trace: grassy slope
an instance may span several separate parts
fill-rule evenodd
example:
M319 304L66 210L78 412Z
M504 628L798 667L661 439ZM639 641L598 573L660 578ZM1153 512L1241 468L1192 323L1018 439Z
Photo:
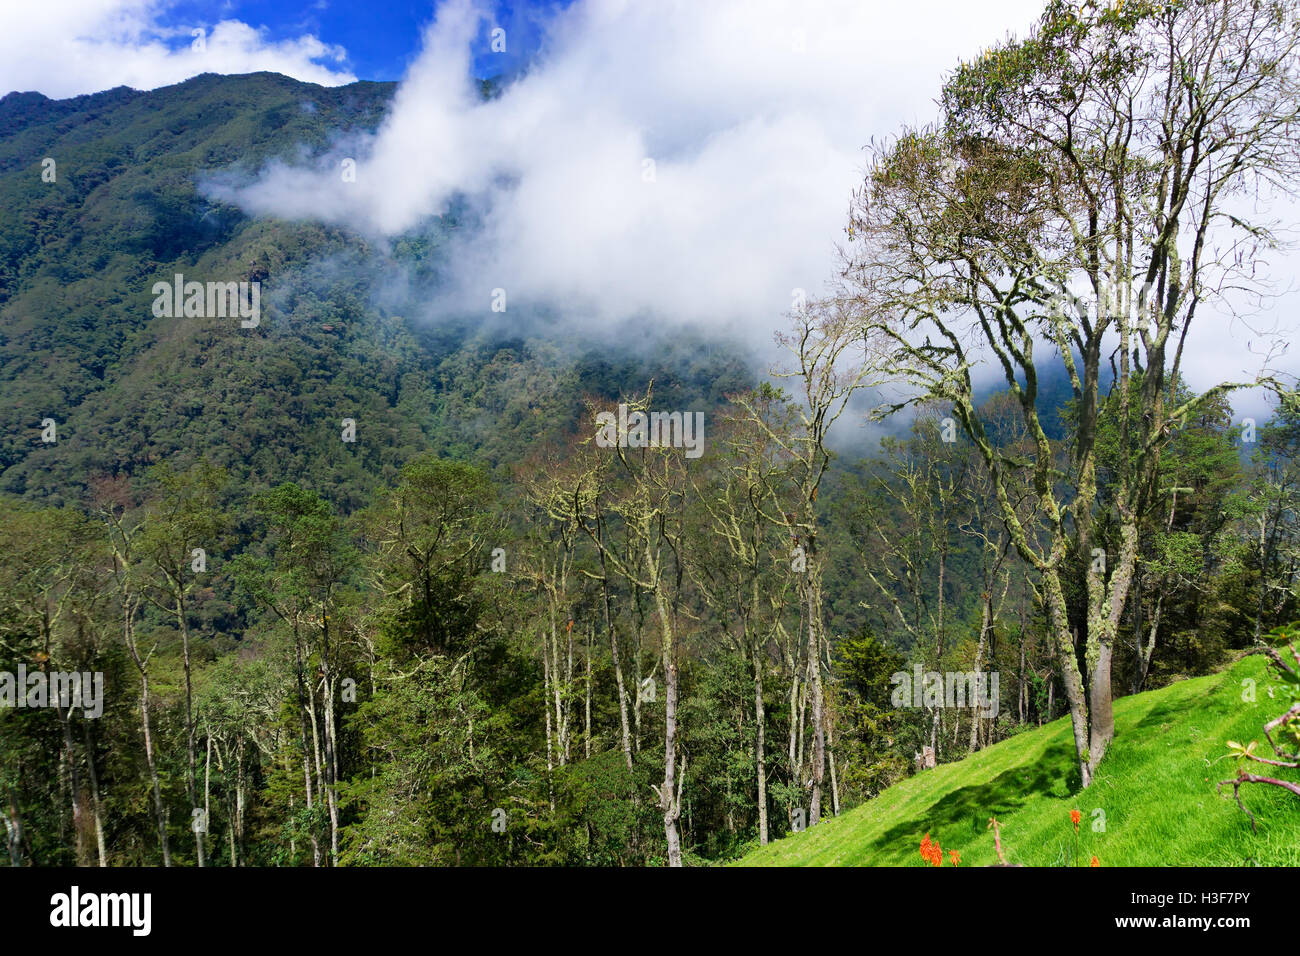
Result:
M1300 801L1274 787L1245 787L1242 797L1258 818L1258 835L1230 797L1217 795L1214 782L1233 776L1231 760L1208 764L1226 751L1226 740L1262 739L1261 724L1281 711L1280 700L1269 700L1264 660L1254 655L1221 672L1123 699L1116 706L1117 737L1092 788L1076 793L1069 784L1072 739L1067 717L1004 741L964 760L909 778L843 816L749 853L740 865L923 865L918 848L927 830L947 850L959 850L962 866L996 863L988 817L998 817L1007 862L1038 866L1068 865L1074 842L1068 811L1077 807L1083 815L1078 845L1084 863L1095 853L1103 866L1238 865L1300 866ZM1243 679L1258 681L1257 702L1242 702ZM1105 832L1091 832L1096 807L1105 811Z

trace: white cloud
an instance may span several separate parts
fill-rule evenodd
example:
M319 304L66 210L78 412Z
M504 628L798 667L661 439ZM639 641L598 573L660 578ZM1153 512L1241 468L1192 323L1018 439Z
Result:
M342 182L336 157L319 172L277 167L237 196L251 211L332 220L378 235L400 234L463 193L476 197L486 225L454 248L456 287L446 291L443 308L482 309L494 287L506 288L512 303L554 306L570 314L615 319L647 311L678 320L772 330L789 307L793 287L819 292L828 276L867 138L930 115L943 71L1001 37L1008 25L1029 26L1039 8L1039 0L1002 0L990 5L921 0L905 5L857 0L661 2L580 0L551 23L532 71L497 100L483 104L470 83L469 45L492 25L469 0L443 3L383 128L358 158L357 182ZM643 181L644 160L654 160L654 182Z
M485 314L494 288L506 289L511 309L549 306L567 323L613 325L632 316L742 330L761 343L781 324L795 287L819 294L835 268L834 243L842 237L850 191L861 182L864 143L934 117L943 74L1013 32L1025 32L1041 12L1041 0L917 0L904 4L865 0L580 0L550 23L532 71L493 102L482 103L470 79L470 46L493 26L473 0L446 0L428 29L422 53L399 88L390 117L371 140L351 144L317 170L278 166L244 189L218 191L253 212L333 221L381 238L416 227L458 195L469 195L484 219L480 228L463 231L449 249L451 280L430 308L435 313ZM1248 329L1207 315L1193 334L1186 366L1197 388L1259 366L1247 349ZM338 165L341 155L357 157L356 182L343 182ZM643 181L644 160L654 160L654 182Z
M0 92L35 90L55 99L94 92L122 85L144 90L172 84L205 72L228 74L270 71L329 86L355 81L356 77L343 67L346 54L342 47L327 45L311 34L274 42L255 27L237 20L187 24L176 23L169 15L166 0L56 0L52 3L24 3L9 0L0 13ZM196 50L193 29L204 29L202 48Z

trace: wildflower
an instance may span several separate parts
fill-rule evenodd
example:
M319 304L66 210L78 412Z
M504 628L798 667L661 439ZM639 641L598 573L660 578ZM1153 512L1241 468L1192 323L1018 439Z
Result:
M1080 811L1076 809L1072 809L1070 812L1070 817L1075 830L1077 831L1080 823L1081 817Z
M939 844L936 840L932 845L930 862L934 867L942 867L943 854Z
M920 845L920 852L923 858L927 860L930 858L931 842L930 834L927 832L923 838Z
M950 850L949 853L950 858L954 867L959 866L960 862L960 856L959 852L954 850Z
M1095 855L1091 857L1090 867L1100 867L1100 863L1097 857Z

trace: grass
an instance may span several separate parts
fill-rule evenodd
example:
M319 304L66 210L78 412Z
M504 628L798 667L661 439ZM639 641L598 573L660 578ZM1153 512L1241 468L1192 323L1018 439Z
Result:
M1228 740L1263 739L1261 725L1282 711L1282 697L1268 698L1270 681L1263 658L1251 655L1216 673L1116 701L1116 737L1091 787L1079 791L1068 717L1018 735L965 759L913 776L847 813L748 853L737 865L797 866L804 865L921 866L919 844L927 832L943 846L946 867L950 848L960 852L962 866L997 863L989 817L998 818L1006 861L1033 866L1071 866L1074 840L1069 811L1080 810L1079 857L1083 866L1096 854L1102 866L1300 866L1300 800L1276 787L1253 785L1242 788L1243 800L1257 817L1258 833L1232 799L1230 786L1219 796L1215 782L1235 776L1234 761L1222 757ZM1256 681L1256 701L1243 701L1243 680Z

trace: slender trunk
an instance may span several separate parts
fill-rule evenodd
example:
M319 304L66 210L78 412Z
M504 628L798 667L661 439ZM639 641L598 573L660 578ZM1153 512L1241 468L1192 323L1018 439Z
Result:
M138 602L129 594L124 597L123 609L124 615L124 639L130 654L141 676L141 717L147 767L149 772L155 815L164 867L171 867L171 860L167 829L167 815L162 801L160 784L154 754L150 716L150 699L147 661L141 657L135 640L134 625L135 615L138 609Z
M309 705L308 714L312 748L311 755L317 794L326 791L325 776L319 722L315 708L314 687L308 686L308 701Z
M75 845L75 856L78 866L88 866L87 825L85 814L85 800L71 730L70 698L66 709L60 695L50 694L62 735L63 749L60 765L70 787ZM52 626L48 605L42 609L41 628L44 657L43 669L47 687L53 687L50 677L50 662L52 658Z
M171 861L167 830L167 819L161 796L160 784L153 751L149 709L149 684L147 672L141 667L141 705L142 725L145 743L146 760L150 776L155 811L165 867L171 867Z
M1142 627L1143 593L1144 578L1139 572L1135 572L1133 603L1133 626L1135 657L1134 662L1134 672L1131 687L1131 693L1135 694L1140 691L1143 670L1142 663L1143 625Z
M602 524L599 552L602 575L602 590L605 619L610 641L612 660L616 680L620 717L621 741L630 780L633 774L632 746L627 704L627 697L616 631L613 620L609 590L609 576L603 543L603 526ZM634 803L637 799L634 780L632 785Z
M591 636L591 631L589 627L587 634L587 639L585 647L586 654L585 671L585 702L584 725L584 759L591 759L591 719L592 685Z
M553 594L552 601L549 644L546 651L550 656L549 664L551 693L554 710L556 743L555 748L556 756L560 766L565 766L567 749L564 716L562 704L560 680L560 669L555 601Z
M643 632L644 622L640 610L640 589L633 585L633 590L637 595L638 611L636 616L635 635L636 646L633 656L633 666L635 695L633 699L634 745L636 752L640 753L642 737L641 721L642 703L641 683L642 679L642 671L641 667L643 646Z
M1023 725L1026 721L1025 651L1025 643L1022 629L1020 640L1019 666L1017 679L1018 687L1018 724Z
M827 708L826 717L826 742L832 792L832 808L834 816L840 816L840 800L837 775L833 731L834 722L831 710Z
M88 832L89 827L85 810L85 798L71 731L71 716L55 697L53 701L57 717L62 733L63 749L60 759L60 766L70 788L75 846L75 856L78 866L89 866ZM47 687L49 678L47 662L46 667Z
M244 823L245 801L244 789L245 777L243 759L243 743L242 738L236 737L236 787L235 814L232 828L235 838L235 845L236 851L232 856L232 866L238 866L242 861L244 854Z
M237 840L233 821L235 813L231 813L231 824L228 828L228 838L229 866L233 868L237 867ZM233 811L229 798L227 798L227 812Z
M545 712L545 718L548 790L551 813L554 814L556 808L553 779L555 762L554 755L555 751L553 721L550 699L551 691L551 670L549 649L543 634L544 697L543 702L543 708Z
M186 717L186 741L188 768L186 783L188 801L191 808L197 807L197 768L195 748L195 728L194 724L190 640L184 597L184 589L178 578L172 578L175 591L175 615L182 638ZM202 867L206 866L205 849L206 828L198 829L191 827L195 842L197 866Z
M331 654L328 615L322 610L321 626L322 630L322 647L321 670L324 711L324 740L326 764L325 792L330 823L331 866L337 867L339 854L339 817L337 787L338 783L338 763L336 739L336 720L334 703L335 693L335 683L331 668Z
M985 645L986 637L990 625L992 594L987 589L984 593L980 631L974 665L974 672L979 676ZM972 720L969 745L969 750L972 754L977 750L979 745L978 734L979 730L981 701L974 701L972 708Z
M309 735L308 715L309 707L304 679L301 641L298 627L295 622L294 633L297 690L299 709L306 805L310 821L314 804L314 794L311 767L311 741ZM321 862L320 850L314 823L309 822L309 831L313 854L313 866L319 867Z
M678 676L673 622L662 590L660 569L657 556L652 555L648 541L646 547L647 568L655 585L654 593L661 631L661 659L665 677L665 747L664 780L659 793L666 840L668 865L672 867L682 867L682 859L678 823L681 813L681 780L678 776L676 744L677 735Z
M88 766L88 772L91 788L93 820L99 863L99 867L108 867L107 856L102 814L102 807L98 777L96 768L95 753L89 722L83 722L83 734Z
M14 792L11 788L8 792L8 814L6 820L8 853L11 867L21 867L22 861L23 828L22 820Z
M1135 677L1135 693L1139 692L1144 687L1149 671L1161 619L1164 593L1162 592L1157 600L1150 625L1148 635L1144 644L1142 632L1138 631L1139 650L1138 671Z
M565 693L566 706L565 711L565 724L566 730L565 737L564 754L566 761L570 758L571 752L572 732L568 729L571 718L572 702L574 645L573 640L573 622L570 618L566 631L567 643Z
M813 579L814 574L811 566L806 587L808 612L808 676L811 692L813 741L809 811L809 826L815 826L820 822L822 794L826 762L826 747L824 713L824 697L821 668L820 590Z
M206 737L203 796L203 817L204 827L201 835L206 839L206 835L211 825L211 766L213 742L210 735Z
M801 680L800 685L800 721L797 722L800 729L800 749L798 749L798 760L795 764L797 777L806 791L812 781L803 771L805 747L803 749L803 735L807 722L807 714L809 714L809 687L806 680Z
M751 642L754 682L754 699L756 730L756 761L757 793L760 845L767 845L769 839L766 789L767 785L764 741L765 729L765 713L763 697L763 672L760 642L756 639Z

